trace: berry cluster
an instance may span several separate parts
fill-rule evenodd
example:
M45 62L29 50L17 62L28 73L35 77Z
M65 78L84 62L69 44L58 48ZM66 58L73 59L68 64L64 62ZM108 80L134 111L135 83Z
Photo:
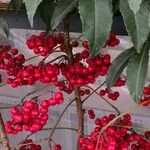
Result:
M76 53L75 62L73 65L69 66L68 64L62 63L60 65L61 72L63 76L67 79L67 83L68 87L71 87L75 85L79 87L83 85L89 84L90 83L94 83L96 78L99 76L103 76L107 73L110 63L110 55L103 55L105 56L98 55L93 59L87 59L89 56L89 52L86 50L84 50L80 55L81 56L79 60ZM65 88L65 84L63 88L61 82L61 90L64 90ZM79 54L77 55L79 56Z
M5 124L5 128L7 133L12 134L16 134L24 129L24 130L29 131L33 133L38 131L42 129L45 124L46 124L49 117L48 114L48 108L57 104L61 104L62 103L64 99L63 100L63 95L61 92L57 92L53 97L48 100L44 100L40 103L34 102L32 100L28 100L24 102L21 106L16 106L11 108L11 111L12 121L7 121Z
M88 110L88 115L90 119L95 119L95 114L93 109L89 109L91 110Z
M131 147L132 150L149 150L150 144L145 140L139 134L130 132L125 126L126 126L130 127L132 124L131 120L131 116L128 114L125 115L120 119L113 125L110 126L105 130L101 133L102 128L106 126L110 121L116 117L116 115L112 114L108 115L110 116L104 116L101 118L99 118L95 119L95 124L96 126L92 132L91 132L89 137L80 137L79 141L80 147L81 145L80 150L95 150L97 147L97 150L128 150L131 145Z
M28 139L26 140L21 142L20 145L19 150L41 150L41 146L39 145L34 144L32 139ZM31 143L31 144L30 145L30 143ZM26 144L28 145L25 145ZM22 146L21 147L21 145L22 145Z
M18 49L14 49L10 47L12 46L8 45L0 45L0 69L5 70L6 70L8 75L13 75L14 77L21 68L22 68L22 64L25 62L25 58L23 54L19 54L18 51Z
M117 39L116 34L117 33L111 32L107 41L105 45L105 46L109 46L113 47L119 45L120 41L121 40Z
M43 83L48 83L53 82L53 83L57 81L58 76L60 72L59 73L59 69L57 65L57 64L52 65L47 63L41 62L43 63L40 63L36 66L35 66L31 64L30 64L26 66L22 67L23 68L19 70L15 76L12 77L14 78L8 78L8 79L7 83L11 85L13 87L15 87L25 85L32 85L37 81L39 81Z
M125 77L119 77L116 81L114 85L114 87L120 87L125 85L126 84L126 80Z
M90 94L90 90L88 89L80 89L80 96L89 95Z
M108 98L111 100L116 101L119 97L120 95L118 91L112 92L114 91L109 91L107 87L106 89L104 89L100 90L99 95L101 96L105 96L107 93Z
M148 86L149 87L144 87L143 93L143 97L141 98L139 102L144 104L142 105L145 106L149 106L150 104L150 87Z
M42 56L45 56L53 52L54 48L58 45L56 44L61 44L62 50L64 50L63 45L64 45L63 43L64 41L63 36L62 34L54 35L50 35L47 37L46 38L45 32L42 32L38 35L32 35L26 42L27 45L29 49L33 50L34 53Z

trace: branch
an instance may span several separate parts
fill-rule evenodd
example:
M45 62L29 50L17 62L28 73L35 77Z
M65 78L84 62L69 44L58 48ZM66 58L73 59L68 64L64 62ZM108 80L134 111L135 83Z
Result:
M3 150L10 150L9 141L9 140L6 133L5 129L4 124L1 113L0 114L0 135L1 141L3 145Z
M50 86L49 84L48 86L46 86L38 90L35 90L31 92L26 95L21 99L21 103L25 101L24 100L30 96L32 97L36 97L41 95L42 93L43 95L43 90ZM53 92L52 90L51 92Z
M62 54L64 55L61 55L50 61L47 63L51 63L63 57L67 59L66 55Z
M112 124L125 115L132 112L140 107L148 102L149 100L146 101L140 104L134 105L134 107L132 107L129 109L128 110L128 111L122 113L109 122L106 126L102 128L100 132L99 131L98 140L97 141L99 141L100 139L101 134ZM94 150L98 150L98 147L99 143L97 142L96 147L96 149Z
M105 80L101 85L94 90L93 90L91 94L90 94L85 98L82 100L82 104L83 103L94 93L107 82Z
M119 108L116 107L106 99L103 97L99 95L99 93L89 86L85 86L89 88L102 98L105 102L113 108L118 114L118 116L121 112L117 109Z
M53 135L61 119L68 108L75 100L74 98L73 100L69 102L62 112L57 121L52 129L51 133L49 137L49 145L51 145L51 143L50 143Z

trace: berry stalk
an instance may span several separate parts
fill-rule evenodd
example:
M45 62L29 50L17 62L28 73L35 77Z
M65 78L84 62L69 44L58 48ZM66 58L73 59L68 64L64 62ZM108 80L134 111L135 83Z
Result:
M4 124L1 113L0 114L0 135L1 141L3 145L3 150L10 150L9 141L8 137L7 136L4 126Z

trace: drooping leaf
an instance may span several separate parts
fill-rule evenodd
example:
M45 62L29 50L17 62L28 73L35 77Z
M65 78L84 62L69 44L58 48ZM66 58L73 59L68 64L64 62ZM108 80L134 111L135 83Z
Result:
M2 28L5 33L7 37L9 36L10 32L7 22L5 21L3 17L0 16L0 28Z
M149 10L145 1L144 1L141 3L139 11L135 14L134 14L130 8L129 4L128 4L127 0L121 0L120 3L120 10L122 14L129 36L131 36L133 43L138 53L139 53L143 45L146 40L150 30L148 19L149 17Z
M127 68L127 79L128 79L127 81L128 87L132 97L135 101L138 101L140 99L142 92L145 81L146 76L147 74L149 58L149 53L150 43L149 43L142 49L143 50L139 53L134 54L130 60L128 65Z
M32 26L33 26L33 22L34 16L39 5L42 1L43 0L25 0L25 4L26 8L29 21L31 25Z
M139 11L141 3L142 3L142 0L128 0L129 5L131 9L134 13L135 14Z
M129 61L129 60L131 57L135 52L135 48L131 48L126 50L125 51L118 55L116 59L112 62L107 75L106 79L106 83L109 89L113 86L115 82L122 72L127 65Z
M113 11L114 13L118 11L116 10L120 10L119 9L120 0L112 0L113 7Z
M77 4L78 0L62 0L56 4L52 18L51 23L52 29L54 29L58 26L60 22L62 22L66 15L71 12L71 11L77 7L78 3Z
M91 50L90 51L91 57L93 57L98 54L104 45L111 29L112 21L112 6L110 2L110 0L89 0L91 1L84 0L80 0L79 3L79 11L82 23L83 32L84 36L88 39L90 46Z
M39 6L38 9L38 11L42 19L46 24L47 26L47 30L51 30L51 21L53 14L55 6L53 1L51 0L43 0Z

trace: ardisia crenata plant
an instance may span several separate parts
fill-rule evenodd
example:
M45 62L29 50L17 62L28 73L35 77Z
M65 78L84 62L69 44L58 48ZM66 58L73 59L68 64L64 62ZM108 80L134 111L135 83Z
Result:
M136 127L133 122L131 112L141 107L149 107L150 103L150 86L145 84L145 80L147 76L149 58L150 40L150 0L144 0L61 0L57 1L49 0L18 0L11 0L10 5L17 12L23 3L25 3L29 21L33 27L33 19L35 14L38 13L46 24L47 27L46 32L42 32L38 35L33 35L27 39L26 44L28 49L32 50L35 56L27 59L21 54L17 48L14 48L9 45L0 45L0 69L7 73L7 82L3 81L1 74L0 77L1 86L8 84L13 88L32 85L38 82L45 85L43 88L29 93L21 99L20 103L10 108L0 108L1 109L10 109L11 120L3 120L0 113L0 137L4 150L41 150L42 141L47 141L49 146L47 149L54 150L62 150L63 148L58 141L53 141L53 134L58 129L71 130L77 132L76 149L81 150L150 150L150 129L140 128ZM111 61L111 55L101 53L106 47L114 47L120 44L120 40L117 38L115 33L111 31L114 13L119 10L121 12L127 31L133 42L133 47L122 52L115 60ZM94 92L98 95L117 112L106 116L101 116L97 117L93 109L87 110L84 109L84 103ZM122 112L112 103L118 99L120 95L119 91L112 90L111 87L119 87L123 86L127 83L132 98L136 104L131 108L127 108L127 112ZM76 103L78 123L77 128L63 127L58 126L65 112L74 101ZM82 36L88 40L81 41L81 36L76 39L70 37L70 20L79 13L81 19L83 30ZM49 118L48 111L52 107L63 104L64 99L67 104L53 127L45 128ZM13 147L9 144L8 133L14 136L21 131L26 131L32 133ZM95 123L95 127L91 130L88 136L84 130L84 115L87 115ZM52 97L39 101L38 97L44 93L44 89L52 85L56 86L57 92L52 91ZM31 135L45 130L50 132L48 138L35 140L30 139ZM8 26L4 18L0 17L0 25L8 36L9 33ZM94 90L91 85L98 81L95 79L106 76L106 80ZM40 56L44 58L35 64L28 63L28 61ZM70 101L64 98L64 93L70 94L74 94L74 98ZM57 27L63 21L63 31L59 31ZM123 70L127 67L126 75L122 74ZM55 52L57 58L50 59ZM108 88L102 88L105 83ZM81 51L76 51L79 46Z

